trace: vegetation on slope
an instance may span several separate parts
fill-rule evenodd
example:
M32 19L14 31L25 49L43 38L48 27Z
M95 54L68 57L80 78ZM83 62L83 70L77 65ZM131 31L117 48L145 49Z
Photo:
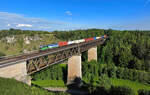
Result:
M65 32L66 31L61 32L55 31L54 34L58 39L65 40L69 40L85 38L97 36L101 36L102 35L107 34L109 38L103 46L99 46L98 49L98 58L101 63L114 64L117 66L127 68L141 70L149 72L150 70L149 65L150 67L150 51L149 53L150 47L150 31L120 31L114 30L108 29L110 30L94 29L90 29L86 30L80 30Z
M83 62L82 64L82 68L83 80L87 83L91 84L93 86L100 87L108 88L111 90L107 91L106 91L108 95L108 92L113 90L118 91L115 89L119 89L122 91L130 91L137 94L139 89L144 89L149 90L150 78L150 71L149 64L150 66L150 61L149 56L150 58L150 51L149 53L150 47L150 31L124 31L106 30L94 29L91 29L87 30L79 30L66 32L64 31L61 32L57 31L54 32L55 37L59 39L69 41L67 40L72 40L85 38L104 35L106 33L109 37L104 45L100 46L98 46L98 62L93 61L89 62ZM43 74L39 73L33 77L37 78L36 77L37 75L40 76L41 74L41 78L38 77L38 79L46 79L53 80L53 78L47 77ZM83 57L83 61L87 61L87 53L85 52L82 57ZM93 88L92 86L92 91L95 93L95 87ZM56 75L58 74L55 74L55 70L51 71ZM127 82L127 84L122 84L122 82ZM128 87L122 88L122 86L130 86ZM145 87L144 88L136 87L137 86ZM62 67L57 67L57 69L59 68L60 69ZM113 80L117 80L119 82L117 82ZM111 87L111 86L115 86L115 87ZM127 88L131 88L131 90L129 89ZM105 95L107 94L102 94Z
M114 66L113 64L102 64L95 61L90 61L92 62L83 62L82 65L82 75L85 76L83 77L88 79L88 80L96 78L97 79L102 75L104 74L111 78L126 79L134 81L136 81L147 84L150 84L150 72L147 72L136 70L126 68Z
M0 95L70 95L67 93L59 92L53 93L55 92L49 92L46 90L38 88L33 86L31 87L27 85L17 81L13 79L8 79L0 78Z
M1 30L0 33L0 39L4 38L8 36L19 35L26 35L33 36L37 34L50 34L50 32L44 31L37 31L25 30L15 29L12 29L8 30Z
M42 45L50 44L53 43L57 43L59 40L55 37L54 37L52 33L48 32L40 31L27 31L23 30L25 31L20 30L10 29L11 30L6 30L0 31L0 46L1 44L0 51L0 56L4 56L4 55L8 56L9 55L13 55L18 54L25 53L35 50L39 50L39 46Z
M117 78L119 78L117 72L118 72L117 69L121 67L115 67L114 65L113 69L110 65L105 64L101 64L95 61L90 61L92 62L86 62L82 63L83 70L82 68L83 74L83 80L88 84L92 85L90 89L93 94L91 95L94 95L96 92L103 95L121 95L134 95L134 94L138 95L138 91L143 89L147 91L150 91L150 84L146 83L146 84L140 81L138 83L139 78L145 79L144 78L144 76L142 76L142 71L139 71L141 72L135 70L134 72L140 73L136 75L131 75L133 74L132 71L128 72L125 72L125 71L129 69L125 69L124 73L118 74L124 78L120 79ZM149 81L149 76L146 76L147 80ZM132 81L130 80L134 78L135 80ZM106 92L105 94L101 94L104 92ZM141 76L142 77L137 77L137 76ZM127 91L128 93L128 94L125 92ZM130 93L132 93L133 94L129 94ZM116 94L111 94L114 93ZM145 95L147 94L142 94ZM117 92L118 90L118 94ZM97 93L96 95L98 95Z
M119 71L120 67L113 66L105 64L101 64L95 61L90 61L92 62L83 62L82 65L82 78L84 82L84 84L88 84L87 88L89 88L89 91L94 92L96 91L97 87L103 87L108 92L112 90L112 89L116 91L117 87L121 87L118 89L124 89L128 88L132 90L130 91L134 93L137 95L138 91L139 90L143 89L148 90L150 91L149 77L149 75L148 75L144 77L143 74L143 73L150 74L150 73L141 71L127 69L121 68L122 71ZM66 72L63 72L64 69L67 69L65 65L67 64L61 64L59 65L55 65L34 75L33 78L34 79L33 84L35 84L44 87L50 86L54 87L54 85L53 85L56 81L55 87L64 87L62 80L59 79L63 79L62 76L58 76L61 74L58 73L62 73L61 75L66 75ZM119 72L117 71L122 72L124 73L118 73ZM52 75L47 75L47 74L51 74ZM66 81L66 80L67 79L63 80ZM51 82L48 81L53 81ZM126 88L121 88L124 87ZM106 95L105 93L104 95Z
M32 77L33 80L62 80L66 81L67 79L67 64L57 64L53 65L49 67L47 67L47 68L42 70L38 72L33 74Z

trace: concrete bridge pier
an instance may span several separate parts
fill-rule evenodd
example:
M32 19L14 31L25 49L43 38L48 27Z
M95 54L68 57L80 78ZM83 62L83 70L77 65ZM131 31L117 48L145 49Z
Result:
M67 81L67 85L76 84L80 84L81 82L82 75L81 66L82 66L81 63L81 54L77 54L79 55L74 55L70 58L68 60L68 74Z
M95 47L93 47L88 50L88 61L90 62L92 60L96 60L97 62L97 46Z
M27 76L26 63L27 62L21 62L11 65L1 68L0 69L0 77L7 78L13 78L17 80L27 84L30 85L31 85L31 77L29 76Z

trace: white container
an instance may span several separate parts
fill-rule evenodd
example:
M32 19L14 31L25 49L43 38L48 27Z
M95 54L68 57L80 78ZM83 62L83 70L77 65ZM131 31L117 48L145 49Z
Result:
M68 41L68 44L74 44L76 42L74 41Z
M78 41L80 42L78 43L85 42L85 41L86 40L82 39Z
M80 39L80 40L68 41L68 44L71 44L84 42L86 41L84 39Z
M102 37L96 37L96 39L100 39Z
M78 43L79 43L79 40L76 40L73 42Z

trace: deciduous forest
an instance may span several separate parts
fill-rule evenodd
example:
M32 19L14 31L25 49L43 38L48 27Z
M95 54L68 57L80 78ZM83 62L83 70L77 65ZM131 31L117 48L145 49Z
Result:
M57 38L66 41L85 38L97 36L100 36L106 34L108 37L107 41L102 46L98 46L98 62L95 61L87 62L87 52L83 53L82 56L83 63L82 64L82 68L83 80L86 84L90 84L90 86L88 86L90 90L92 95L98 94L106 95L110 94L111 95L121 95L121 93L125 93L122 95L131 95L136 94L143 95L140 93L144 93L144 95L148 95L150 88L150 31L120 31L114 30L108 29L110 30L96 29L91 29L87 30L65 31L55 31L54 34ZM46 73L41 72L34 75L33 74L33 79L50 80L61 80L59 79L66 81L67 70L58 65L54 66L44 70ZM48 76L47 75L48 72L53 72ZM64 73L58 73L62 71ZM114 92L114 94L111 93Z

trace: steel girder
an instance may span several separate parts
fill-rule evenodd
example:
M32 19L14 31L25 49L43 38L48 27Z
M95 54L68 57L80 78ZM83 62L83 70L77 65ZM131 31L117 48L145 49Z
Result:
M27 73L30 74L31 74L47 67L53 64L54 64L64 61L70 57L74 55L79 53L78 48L80 47L75 47L73 48L69 48L71 49L61 51L48 55L47 55L40 57L28 60L27 63Z
M77 54L81 54L82 52L86 51L91 48L104 43L105 40L100 39L98 40L90 41L85 43L85 42L77 44L73 47L71 48L65 49L61 51L56 52L46 55L42 56L27 60L27 73L30 74L31 74L47 67L54 64L64 61L72 56Z

